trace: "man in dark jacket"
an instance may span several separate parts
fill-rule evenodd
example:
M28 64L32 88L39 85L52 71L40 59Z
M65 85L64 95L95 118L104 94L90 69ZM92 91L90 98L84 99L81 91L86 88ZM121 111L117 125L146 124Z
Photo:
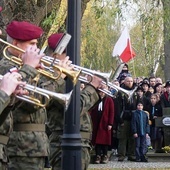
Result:
M134 155L134 139L132 135L131 128L131 121L132 111L136 109L136 105L137 97L136 93L132 93L130 100L128 96L123 94L121 98L119 103L122 105L122 111L118 113L117 118L118 116L118 125L117 136L119 140L118 149L118 161L122 161L125 159L126 153L128 157L128 160L133 161L135 160ZM132 91L134 90L133 78L131 77L126 77L122 86L125 90L133 92Z

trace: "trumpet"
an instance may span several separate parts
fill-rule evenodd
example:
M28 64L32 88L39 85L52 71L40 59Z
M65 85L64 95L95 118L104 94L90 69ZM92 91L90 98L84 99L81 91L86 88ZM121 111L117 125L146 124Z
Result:
M76 70L71 71L57 65L52 65L52 63L48 61L43 57L42 56L41 62L43 63L44 67L47 70L40 69L39 67L38 71L39 73L44 75L50 78L55 80L59 78L60 77L62 73L66 74L72 81L74 85L77 83L80 72L81 71L74 71ZM6 52L8 48L13 48L23 53L25 53L25 51L20 48L18 48L18 47L11 44L5 41L0 38L0 42L1 42L7 45L4 49L3 52L3 56L4 54L5 58L20 66L23 64L21 59L14 56L10 57L8 57ZM54 74L57 70L59 74L57 76Z
M91 80L92 82L92 78L94 74L95 75L102 78L103 79L107 82L108 82L112 74L112 71L111 71L108 73L104 73L93 70L86 68L73 64L70 65L73 66L74 71L76 71L80 72L80 74L78 78L79 81L84 81L82 82L90 83ZM52 57L48 56L45 56L42 58L48 62L53 63L57 65L59 65L57 64L61 61L58 59L56 59ZM88 81L86 77L82 76L81 74L89 75L91 77L90 81Z
M72 64L74 70L79 71L83 74L88 75L92 78L91 79L89 82L86 77L81 75L81 74L79 75L78 80L83 82L85 83L89 83L91 82L94 75L95 75L103 79L105 81L102 81L103 84L108 86L109 88L113 88L115 91L114 95L110 90L104 89L99 89L99 91L103 92L110 96L111 97L115 98L118 92L119 91L123 93L127 96L128 100L130 100L132 98L133 94L136 90L136 88L133 90L126 90L120 87L113 84L114 83L109 82L110 77L112 77L112 71L108 73L103 73L89 69L79 66ZM44 56L43 59L51 63L57 64L61 61L58 59L56 59L52 57L48 56ZM121 63L118 68L116 72L116 75L114 74L114 79L118 72L119 73L120 73L124 65L124 63Z
M45 99L44 103L43 103L39 100L33 97L32 97L25 95L21 95L23 96L16 95L16 99L17 98L24 101L34 104L41 107L46 107L48 104L51 98L58 100L60 103L64 105L66 111L68 107L71 99L71 97L73 90L68 93L64 94L53 92L48 90L33 86L33 85L26 84L24 87L22 85L21 87L25 89L26 90L36 93L43 96ZM1 74L0 76L0 80L2 80L3 76Z
M132 98L133 94L134 93L136 89L129 91L122 88L113 84L114 83L109 82L109 80L112 74L112 71L108 73L103 73L96 71L92 70L79 66L72 64L70 65L72 65L74 70L79 71L83 74L88 75L92 78L91 79L89 82L87 79L87 77L83 76L80 74L78 78L78 80L83 82L85 83L89 83L91 82L94 75L99 77L103 79L105 81L102 81L103 84L108 86L109 88L113 88L115 91L114 95L110 90L104 89L99 89L99 91L103 92L110 96L111 97L115 98L118 92L119 91L123 93L127 96L128 100L130 100ZM47 62L54 63L56 65L61 61L59 60L49 56L43 56L44 60L49 61ZM121 64L121 70L123 65L124 67L124 63Z
M118 92L119 91L126 95L129 101L131 99L133 95L137 88L136 86L133 90L127 90L120 87L110 82L109 82L106 84L107 83L103 81L102 83L108 86L110 88L114 88L112 89L116 90L116 96ZM102 90L104 93L105 91L105 93L110 95L111 96L112 95L110 91L105 89ZM101 91L101 88L100 90Z

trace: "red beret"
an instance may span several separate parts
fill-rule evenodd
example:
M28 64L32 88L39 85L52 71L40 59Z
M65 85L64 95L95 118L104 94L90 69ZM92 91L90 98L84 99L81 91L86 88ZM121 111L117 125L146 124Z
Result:
M7 26L6 31L9 36L15 39L24 41L28 41L34 39L38 39L42 35L43 31L41 28L28 22L22 21L23 22L17 21L13 21L8 25Z
M56 47L56 45L57 45L59 41L62 37L64 33L57 33L50 35L48 39L48 44L50 48L54 51Z
M2 11L2 7L0 5L0 13Z

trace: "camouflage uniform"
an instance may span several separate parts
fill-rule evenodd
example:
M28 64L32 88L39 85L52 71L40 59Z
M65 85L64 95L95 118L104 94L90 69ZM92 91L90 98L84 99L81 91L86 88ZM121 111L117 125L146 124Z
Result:
M64 108L57 100L53 99L52 99L46 109L47 109L47 114L48 120L46 125L47 125L49 129L51 134L49 138L50 142L50 155L49 157L51 166L54 167L56 167L56 162L58 165L59 169L61 169L60 161L61 159L61 155L60 138L61 140L60 135L62 135L62 132L64 124ZM61 78L60 78L56 81L55 82L47 79L41 83L42 88L44 88L51 91L60 93L64 93L65 87L65 81Z
M14 128L12 133L11 133L9 141L7 147L10 160L9 167L9 169L23 169L21 168L27 169L26 167L20 167L21 162L23 163L27 163L32 167L28 169L39 169L41 168L36 166L41 162L41 166L42 165L41 169L43 168L44 164L44 157L49 155L49 144L47 136L45 132L45 124L47 117L45 108L41 108L32 104L20 100L15 102L15 106L13 111L12 111L14 119ZM19 72L22 76L23 80L27 82L32 83L32 79L37 75L37 70L27 65L23 65ZM14 63L11 62L4 58L0 61L0 68L1 66L0 74L4 74L11 68L15 66ZM37 159L37 163L31 161L35 161ZM17 157L18 158L20 159L16 161Z
M5 114L4 122L2 122L1 121L0 130L0 170L7 170L7 164L8 160L6 150L6 143L7 145L9 135L12 129L13 122L12 119L12 114ZM2 121L2 116L1 114L2 112L9 103L10 101L10 97L4 92L0 90L0 120Z
M64 120L64 110L63 106L56 101L52 101L51 105L48 109L47 107L48 120L48 124L47 124L51 131L52 132L49 138L50 142L50 163L52 167L53 170L60 170L61 168L61 150L62 152L61 145L61 135L63 134ZM96 91L93 87L89 85L82 91L80 99L81 103L80 127L80 131L82 136L82 168L83 170L87 169L88 165L90 161L90 156L89 152L90 148L90 139L92 130L91 125L91 120L87 112L99 99L99 97ZM63 81L63 89L64 87L64 79ZM60 85L62 84L61 82Z

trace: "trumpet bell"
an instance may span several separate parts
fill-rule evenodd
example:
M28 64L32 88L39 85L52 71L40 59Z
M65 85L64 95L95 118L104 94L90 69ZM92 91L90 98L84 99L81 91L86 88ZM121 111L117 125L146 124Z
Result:
M21 87L31 92L36 93L40 95L44 96L44 102L43 104L40 100L30 96L24 95L18 96L20 95L16 95L16 99L17 98L24 101L34 104L40 107L46 107L48 104L51 98L53 98L57 100L62 104L64 105L66 111L68 107L69 106L73 90L71 92L64 94L53 92L48 90L33 86L33 85L26 84L24 87L22 85ZM3 76L1 74L0 76L0 80L2 80Z
M29 85L27 84L24 88L28 89L34 92L36 92L40 94L44 94L54 99L55 99L60 102L60 103L64 105L65 109L66 111L68 107L69 106L73 90L68 93L65 94L53 92L48 90L37 87L35 87L31 85ZM47 102L46 106L48 104Z
M56 100L57 98L59 102L63 105L64 105L65 111L67 110L70 103L73 90L71 91L70 92L65 94L57 93L57 96L55 96Z
M120 87L111 83L110 81L108 84L108 86L114 89L116 89L121 92L125 94L127 97L129 101L132 97L137 88L136 86L133 90L127 90Z

